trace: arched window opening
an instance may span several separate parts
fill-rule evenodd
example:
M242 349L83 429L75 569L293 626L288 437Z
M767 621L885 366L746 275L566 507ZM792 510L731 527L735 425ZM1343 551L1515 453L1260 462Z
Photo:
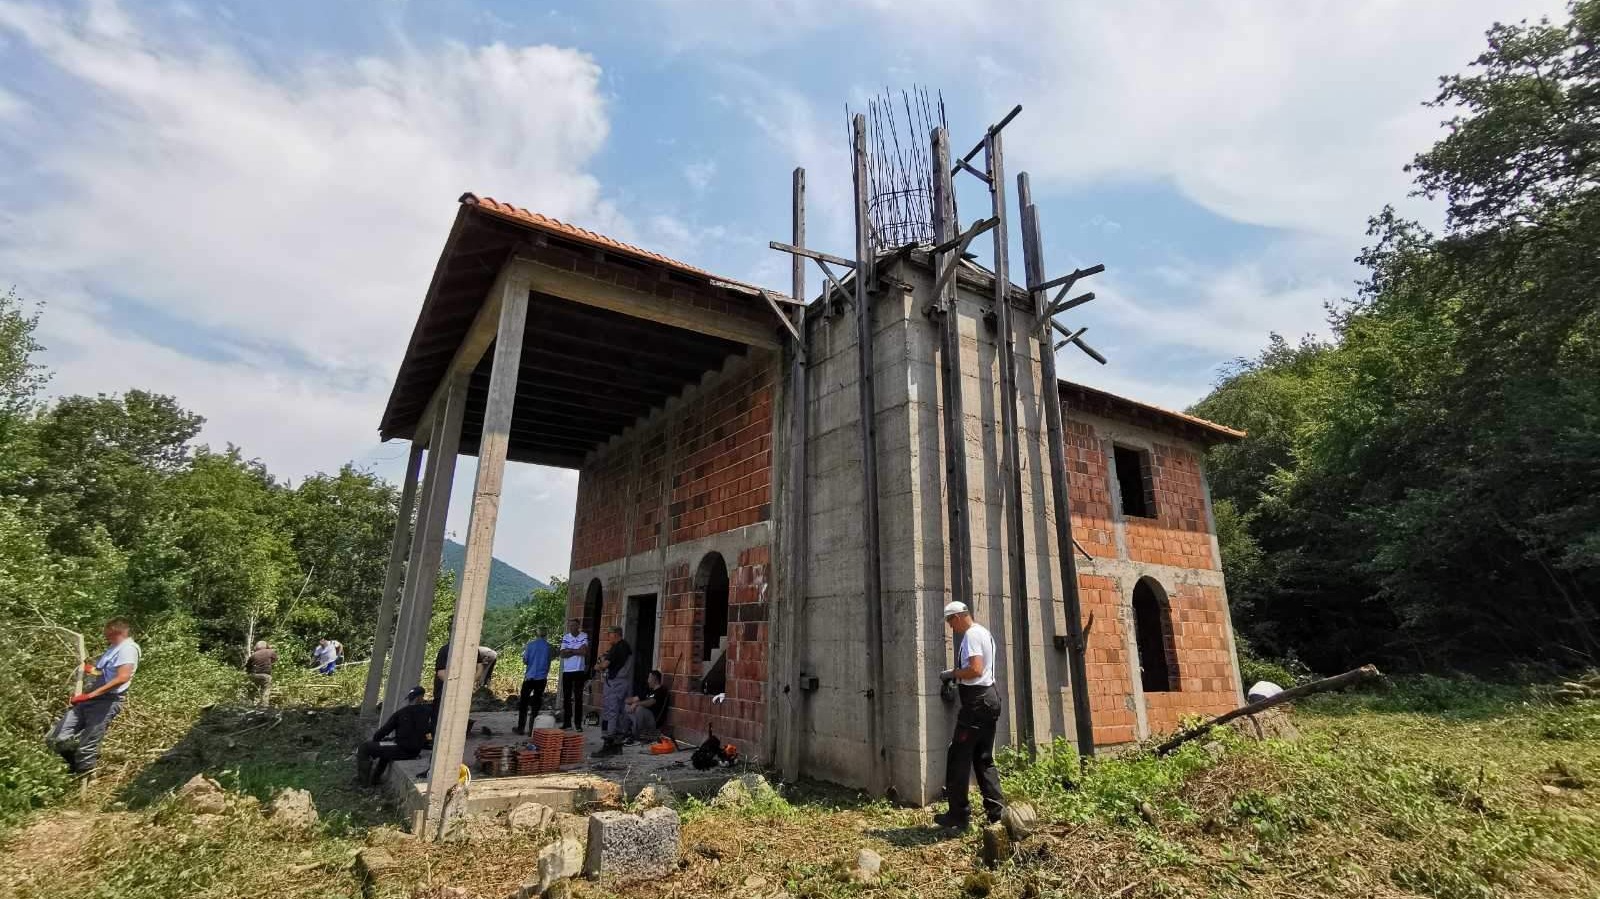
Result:
M729 634L729 582L726 564L722 556L714 552L706 555L701 561L696 572L695 583L696 592L700 599L703 616L701 635L701 659L706 662L714 659L718 648Z
M600 579L594 578L588 585L584 604L583 631L588 637L587 669L592 671L597 658L598 648L601 642L599 633L603 610L603 587Z
M1142 686L1145 693L1180 691L1179 673L1170 608L1164 590L1153 579L1146 577L1139 580L1135 586L1132 599L1136 644Z

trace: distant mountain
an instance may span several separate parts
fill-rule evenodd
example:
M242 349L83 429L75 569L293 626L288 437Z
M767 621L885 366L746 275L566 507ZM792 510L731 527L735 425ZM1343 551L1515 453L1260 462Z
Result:
M527 599L533 590L547 588L548 585L496 557L492 562L486 607L491 609L513 606ZM465 546L447 538L443 546L441 569L453 571L456 583L459 588L465 561Z

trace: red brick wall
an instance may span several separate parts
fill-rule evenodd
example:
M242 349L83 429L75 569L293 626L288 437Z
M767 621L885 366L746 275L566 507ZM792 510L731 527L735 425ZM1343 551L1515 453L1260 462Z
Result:
M626 552L625 513L629 475L627 453L615 453L592 466L586 467L580 474L575 511L571 569L578 570L620 557Z
M767 367L754 366L748 371L696 398L681 414L673 466L673 484L669 524L671 542L680 543L771 519L771 478L772 387Z
M1115 537L1109 469L1102 444L1093 425L1064 418L1066 463L1069 470L1069 501L1074 539L1091 555L1112 558L1118 555Z
M1126 521L1126 535L1129 555L1132 560L1195 569L1219 569L1220 565L1212 551L1205 510L1204 490L1200 475L1200 460L1197 454L1178 447L1155 443L1150 457L1154 486L1157 517L1153 519L1129 517Z
M1085 621L1092 615L1094 622L1088 636L1086 666L1090 697L1090 705L1097 746L1131 742L1137 739L1136 714L1127 702L1132 693L1130 662L1121 610L1128 601L1121 593L1117 579L1087 574L1079 574L1080 598Z
M723 738L754 744L762 740L764 720L764 686L766 682L770 607L765 594L770 562L770 547L763 545L745 549L735 558L725 558L729 580L729 619L726 701L718 705L696 690L702 672L704 597L695 584L695 573L701 560L678 562L666 574L665 618L661 632L661 665L675 703L670 717L677 736L705 734L708 726Z
M1169 598L1174 638L1180 662L1181 692L1146 693L1147 719L1152 733L1175 732L1184 716L1217 714L1234 708L1240 701L1233 685L1232 664L1228 649L1222 591L1214 587L1184 584Z
M636 516L630 545L626 548L629 554L659 549L664 538L666 516L663 501L667 471L667 443L665 434L659 432L643 440L640 450L640 468L635 503Z
M571 569L579 570L637 553L660 548L663 538L679 544L770 519L773 387L768 367L757 363L684 405L676 414L674 443L670 448L662 432L642 439L638 452L637 482L632 471L633 452L615 451L581 471L575 512ZM671 504L662 509L663 479L671 474ZM631 533L626 533L629 507L636 512Z

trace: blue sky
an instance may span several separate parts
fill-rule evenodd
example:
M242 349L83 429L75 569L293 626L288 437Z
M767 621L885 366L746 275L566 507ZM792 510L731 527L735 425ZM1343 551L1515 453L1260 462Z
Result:
M1388 202L1429 223L1437 209L1409 195L1403 165L1437 136L1443 111L1421 108L1441 74L1459 71L1480 52L1490 22L1559 13L1559 3L1506 0L1124 2L921 0L664 0L650 3L420 2L0 2L0 280L46 306L42 334L57 393L152 389L174 394L208 419L204 440L237 443L291 479L352 460L394 477L406 450L374 438L381 407L461 191L496 196L734 276L784 289L787 263L765 245L787 233L789 170L808 167L812 244L843 251L850 246L844 110L885 87L927 86L943 93L955 142L963 148L1016 102L1025 110L1006 133L1010 169L1031 171L1052 270L1101 261L1108 267L1077 321L1112 362L1104 368L1063 353L1062 375L1175 408L1202 397L1226 361L1253 353L1273 330L1293 336L1323 329L1322 302L1349 294L1366 218ZM540 577L567 569L574 474L513 466L496 554ZM459 475L450 528L463 532L472 465Z

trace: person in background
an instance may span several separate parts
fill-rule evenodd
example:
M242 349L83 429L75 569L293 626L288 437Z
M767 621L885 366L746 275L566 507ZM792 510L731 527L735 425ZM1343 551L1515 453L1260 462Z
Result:
M568 632L563 635L560 646L562 706L562 728L567 729L575 726L581 730L583 725L583 702L582 693L587 677L587 657L589 642L587 634L581 631L579 618L571 618L568 623Z
M488 689L498 660L498 652L486 646L480 645L477 650L476 683L476 689Z
M131 681L140 661L141 649L131 637L128 621L114 618L104 626L103 634L107 647L94 663L85 663L85 672L94 675L85 685L84 691L71 697L71 705L47 739L48 745L63 758L75 775L90 774L97 764L99 747L111 723L122 709Z
M337 666L342 666L346 663L345 648L341 641L335 640L331 640L330 642L334 650L335 661Z
M547 687L552 648L546 637L546 630L542 627L537 629L535 636L524 646L523 655L525 673L519 697L519 722L513 733L521 735L529 732L530 713L537 718Z
M654 738L666 719L670 706L670 693L664 684L663 674L658 670L651 670L647 676L646 689L643 695L628 698L619 733L625 741L632 742Z
M975 773L986 817L990 824L999 821L1005 809L1004 798L993 759L993 744L1001 707L996 687L995 642L989 630L973 621L967 606L961 602L951 602L944 609L944 619L958 641L957 657L960 667L940 672L941 682L956 682L960 703L955 728L947 755L946 786L947 810L934 818L936 825L946 828L966 828L970 819L969 778Z
M419 686L411 688L407 695L407 704L399 709L373 734L372 738L359 746L356 755L358 781L364 785L377 785L381 783L392 761L418 758L427 745L427 740L434 727L433 706L424 702L425 690ZM384 742L392 735L393 742Z
M313 652L313 664L316 671L321 674L330 676L334 674L337 668L337 652L332 641L322 638Z
M269 706L273 670L279 655L264 640L255 642L254 649L244 663L245 670L256 691L255 701L258 708L265 708Z
M633 649L625 638L622 628L614 626L608 629L609 644L596 669L605 673L603 684L601 723L602 733L612 733L619 727L633 682Z

